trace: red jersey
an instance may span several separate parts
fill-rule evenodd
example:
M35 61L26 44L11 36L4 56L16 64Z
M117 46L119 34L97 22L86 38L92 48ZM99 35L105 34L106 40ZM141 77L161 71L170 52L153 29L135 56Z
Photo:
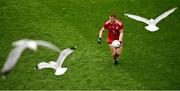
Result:
M118 21L119 22L116 22L113 24L108 21L108 23L107 21L104 25L104 28L108 30L108 37L107 41L110 45L111 44L113 40L119 40L119 36L120 34L119 30L123 29L123 23Z

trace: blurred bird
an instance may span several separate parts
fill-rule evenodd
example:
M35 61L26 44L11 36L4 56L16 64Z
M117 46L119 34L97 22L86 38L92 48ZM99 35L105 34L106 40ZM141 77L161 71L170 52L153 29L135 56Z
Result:
M60 51L60 54L56 62L52 61L48 62L50 63L44 62L42 62L37 65L37 69L42 70L40 69L47 68L51 68L55 70L55 72L56 70L55 75L63 75L67 70L67 68L62 68L62 65L66 57L72 53L76 48L77 47L71 47L73 48L68 48L64 49L61 53Z
M144 22L145 23L149 25L144 27L146 28L144 29L146 29L152 32L159 30L159 29L156 25L157 23L172 13L177 9L177 7L172 9L171 9L162 14L158 17L155 19L149 19L149 20L139 16L130 14L124 14L125 16L129 16L128 17L138 21Z
M38 40L31 40L27 39L24 39L20 40L15 42L14 41L12 45L16 47L10 52L10 53L1 71L2 75L6 75L11 71L13 67L15 67L16 64L23 51L27 48L35 51L37 50L37 46L43 46L51 49L57 52L60 52L60 49L54 45L46 41Z

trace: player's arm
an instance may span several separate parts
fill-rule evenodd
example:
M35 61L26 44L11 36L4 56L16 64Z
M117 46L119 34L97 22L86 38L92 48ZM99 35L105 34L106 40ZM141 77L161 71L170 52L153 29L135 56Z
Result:
M120 29L119 31L120 35L119 36L119 40L121 43L122 45L123 35L123 29Z
M106 30L104 29L106 28L102 27L99 33L99 38L102 38L103 34L103 32Z
M99 33L98 43L101 44L101 39L103 35L103 32L106 30L104 29L106 28L102 27Z
M122 46L123 38L123 24L120 20L116 19L116 21L121 27L121 29L119 31L120 35L119 36L119 40L121 43Z

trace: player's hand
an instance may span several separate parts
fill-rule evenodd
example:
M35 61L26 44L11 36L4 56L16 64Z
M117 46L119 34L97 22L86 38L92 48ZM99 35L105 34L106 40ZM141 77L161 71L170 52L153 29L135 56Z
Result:
M98 38L98 43L101 44L101 38Z
M123 42L122 44L122 41L118 41L120 42L120 46L122 46Z

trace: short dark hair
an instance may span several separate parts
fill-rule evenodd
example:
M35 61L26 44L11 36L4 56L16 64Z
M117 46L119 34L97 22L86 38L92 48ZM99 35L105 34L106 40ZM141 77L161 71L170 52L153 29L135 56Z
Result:
M115 14L111 14L110 17L112 17L117 18L117 17Z

